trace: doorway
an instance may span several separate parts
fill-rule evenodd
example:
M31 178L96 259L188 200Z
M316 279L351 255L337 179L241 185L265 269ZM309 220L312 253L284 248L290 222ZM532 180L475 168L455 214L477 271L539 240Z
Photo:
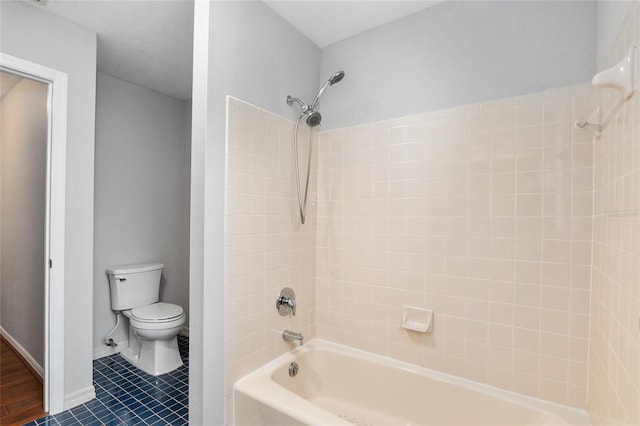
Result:
M64 238L67 93L67 74L15 57L0 53L0 70L3 79L2 108L2 129L0 153L0 268L2 303L0 322L2 334L43 379L44 410L52 414L64 410Z
M3 421L24 416L31 412L43 412L44 350L44 325L45 251L46 195L47 191L48 97L49 84L18 74L2 70L0 74L0 309L0 330L5 341L22 361L11 366L12 376L5 376L5 367L3 363ZM11 391L4 388L15 381Z

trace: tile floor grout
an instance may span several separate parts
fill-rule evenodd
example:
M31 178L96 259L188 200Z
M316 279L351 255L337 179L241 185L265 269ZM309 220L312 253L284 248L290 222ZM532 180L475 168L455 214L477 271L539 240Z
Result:
M138 425L158 426L171 425L188 425L188 378L189 362L188 358L189 342L187 336L178 336L179 346L184 365L171 373L155 377L139 370L130 364L118 354L98 359L93 361L93 382L97 398L72 409L52 416L48 416L29 422L25 426L57 426Z

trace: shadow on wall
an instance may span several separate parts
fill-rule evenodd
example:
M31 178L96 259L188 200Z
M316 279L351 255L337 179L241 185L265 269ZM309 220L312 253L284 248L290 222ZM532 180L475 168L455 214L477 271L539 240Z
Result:
M2 93L0 104L1 131L0 138L1 161L0 192L0 298L2 316L0 322L3 332L15 339L37 363L41 372L44 366L44 316L45 308L44 273L46 196L47 190L46 164L47 156L48 84L20 77L1 71ZM12 89L6 83L14 76Z

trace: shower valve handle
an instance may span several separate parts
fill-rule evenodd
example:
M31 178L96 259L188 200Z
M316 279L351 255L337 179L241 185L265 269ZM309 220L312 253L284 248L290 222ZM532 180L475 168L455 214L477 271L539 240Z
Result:
M287 316L290 312L295 317L296 310L295 293L291 288L285 287L280 293L276 301L276 307L278 311L281 316Z
M285 308L281 310L289 311L290 310L294 317L295 315L296 308L295 301L293 300L282 297L278 299L278 308L280 312L281 308Z

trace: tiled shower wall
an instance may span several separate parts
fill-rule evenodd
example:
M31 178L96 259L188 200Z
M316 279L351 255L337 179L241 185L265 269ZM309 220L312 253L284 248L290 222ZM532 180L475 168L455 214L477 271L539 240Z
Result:
M226 422L231 423L231 397L233 382L291 348L280 336L284 328L302 332L307 340L314 337L316 217L314 206L310 205L307 225L300 225L295 191L292 136L293 127L290 121L228 96L227 101L227 154L225 282L226 335L225 378ZM280 317L275 307L276 297L283 287L291 287L296 291L297 307L296 317ZM307 147L307 133L302 135L301 147ZM300 152L300 158L306 158L306 152Z
M586 406L591 267L593 146L590 132L573 128L588 92L582 85L542 93L320 133L318 145L318 212L316 304L316 332L320 337L533 396L578 407ZM435 310L434 334L420 334L400 328L402 304Z
M281 329L301 330L307 339L318 336L530 395L583 408L586 402L593 204L592 182L593 146L590 133L573 127L588 92L585 87L573 87L527 96L321 133L318 148L317 195L313 192L308 225L299 226L294 181L291 122L230 97L228 105L227 266L226 290L227 330L226 392L229 411L232 382L290 348L280 338ZM636 319L640 277L640 161L639 138L640 97L627 105L595 145L595 217L589 409L631 423L638 423L639 343ZM431 308L436 312L434 334L420 335L400 329L401 305ZM295 318L279 318L274 307L275 294L286 284L298 292L299 310ZM628 30L621 43L633 39Z
M597 413L614 418L627 424L640 424L640 97L636 93L595 142L593 287L592 292L590 361L589 378L589 408ZM611 56L611 66L626 56L628 49L640 43L640 11L637 1L629 12ZM610 107L619 100L618 91L607 90L604 103ZM636 82L640 75L636 70Z

